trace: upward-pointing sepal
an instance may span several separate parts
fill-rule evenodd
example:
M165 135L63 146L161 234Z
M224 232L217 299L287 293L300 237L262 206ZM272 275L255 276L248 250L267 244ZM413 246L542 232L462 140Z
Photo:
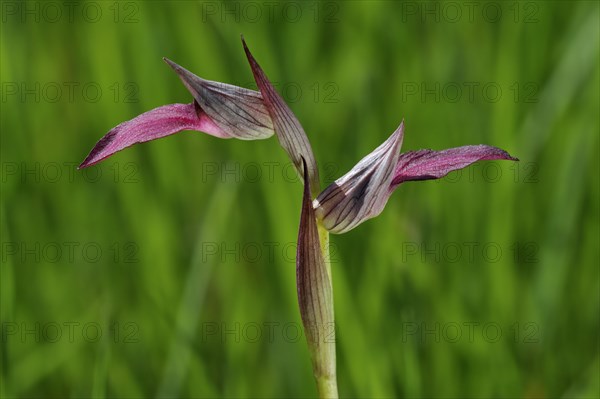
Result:
M280 95L275 89L251 53L242 37L243 46L247 57L251 67L254 78L263 98L265 104L273 122L274 129L280 143L294 164L300 176L304 176L304 172L302 169L303 163L302 158L304 158L308 168L308 175L310 180L312 192L315 196L319 192L320 184L317 164L309 141L299 121Z

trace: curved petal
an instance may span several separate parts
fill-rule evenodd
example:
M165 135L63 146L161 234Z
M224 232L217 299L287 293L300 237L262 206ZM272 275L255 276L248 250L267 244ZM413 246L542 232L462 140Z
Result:
M274 129L280 143L294 164L300 176L304 176L302 168L303 164L302 158L305 159L308 169L308 173L313 193L318 193L320 185L318 170L316 161L309 141L301 125L296 117L279 94L272 85L261 68L252 55L242 37L243 46L254 76L257 85L263 97L266 106L273 122Z
M439 151L435 151L428 149L407 152L400 155L396 168L390 189L393 190L400 184L406 181L413 181L437 179L442 178L452 171L460 169L470 165L475 162L483 160L509 160L518 161L518 159L511 156L504 150L494 147L486 145L473 145L471 146L465 146Z
M229 137L246 140L266 139L274 134L273 125L267 109L259 92L223 83L205 80L166 58L162 59L178 74L182 82L190 92L204 113Z
M392 181L404 135L404 121L395 132L380 146L360 161L355 167L324 190L312 204L327 229L333 233L343 233L352 229L364 221L380 214L389 198L389 187Z
M228 138L229 136L213 123L211 119L201 112L196 103L190 104L172 104L159 107L140 115L133 119L120 124L108 132L105 136L100 139L86 158L78 168L88 167L102 160L123 149L135 144L157 139L185 130L193 130L202 131L220 138Z

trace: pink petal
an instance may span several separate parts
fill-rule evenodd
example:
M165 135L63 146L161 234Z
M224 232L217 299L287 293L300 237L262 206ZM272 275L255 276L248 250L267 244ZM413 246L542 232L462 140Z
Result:
M243 46L254 76L257 85L261 93L269 113L273 122L274 129L280 143L294 164L300 176L304 175L302 170L303 164L302 157L306 162L312 190L319 191L320 183L317 165L310 143L301 125L296 117L279 94L272 85L259 65L250 52L243 38L242 37Z
M78 168L82 168L90 166L102 160L123 149L135 144L157 139L185 130L193 130L202 131L217 137L224 138L230 137L211 121L199 108L196 103L190 104L174 104L162 106L142 114L133 119L120 124L108 132L95 146Z
M484 145L475 145L454 148L441 151L426 150L411 151L401 154L397 164L393 179L390 188L392 190L398 185L406 181L411 181L437 179L442 178L452 171L460 169L470 165L475 162L483 160L509 160L518 161L518 159L511 156L505 151L495 147Z

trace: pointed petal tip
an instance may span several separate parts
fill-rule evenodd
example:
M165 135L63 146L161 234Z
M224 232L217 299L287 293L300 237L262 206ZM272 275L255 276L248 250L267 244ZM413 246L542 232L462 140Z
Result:
M386 141L391 143L391 142L395 143L392 145L396 146L398 151L399 151L402 146L404 137L404 120L402 120L400 124L396 129L389 137Z
M243 46L244 51L248 59L251 63L256 61L254 59L249 49L243 36L241 38Z
M91 153L78 165L77 170L80 170L86 168L86 167L91 166L90 159Z
M249 62L252 70L254 75L255 74L260 70L260 72L258 73L264 74L260 68L256 60L249 49L243 36L242 37L242 42L244 51ZM264 79L266 79L266 76L264 76Z
M111 130L103 137L98 141L88 155L84 160L78 167L78 170L91 166L103 160L113 153L105 153L104 151L108 146L112 144L117 136L119 125Z
M483 145L482 146L482 147L488 149L488 150L492 155L490 156L488 160L501 160L520 161L519 158L512 156L509 152L499 148L491 146ZM493 154L494 152L497 154ZM481 160L485 160L485 157L484 159Z
M187 72L187 70L179 65L173 61L167 58L168 57L162 57L163 61L168 65L176 72L180 75L183 73L181 72Z
M405 127L405 123L403 118L400 124L394 133L400 135L401 137L400 141L401 140L403 140L404 133Z
M88 167L92 165L89 161L87 156L86 158L77 168L77 170L81 170Z
M102 161L108 157L96 158L95 159L95 154L90 154L77 168L77 170L81 170L95 165Z
M175 62L163 56L163 59L177 74L189 91L193 94L193 87L194 83L203 81L204 80Z

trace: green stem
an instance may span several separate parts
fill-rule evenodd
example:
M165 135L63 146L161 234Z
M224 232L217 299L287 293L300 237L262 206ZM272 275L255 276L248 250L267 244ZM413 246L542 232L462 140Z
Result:
M338 399L338 394L336 377L335 375L332 377L324 377L326 376L317 377L317 387L319 395L319 398L323 399L327 398L328 399Z
M338 395L336 370L335 329L333 307L333 297L332 276L330 260L329 241L329 233L318 221L318 228L321 250L326 268L329 282L331 295L326 299L330 302L332 313L331 326L326 326L327 331L326 338L327 345L331 345L325 356L315 356L320 360L316 362L321 364L316 364L313 360L313 370L316 379L319 398L324 399L337 399Z

